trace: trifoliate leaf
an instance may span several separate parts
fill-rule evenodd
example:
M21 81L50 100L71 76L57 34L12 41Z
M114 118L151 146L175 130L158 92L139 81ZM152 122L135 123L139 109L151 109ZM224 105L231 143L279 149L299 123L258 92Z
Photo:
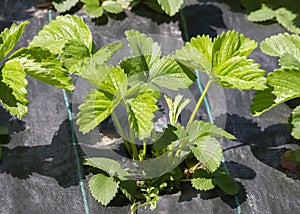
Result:
M13 115L18 117L20 119L25 115L26 115L28 111L26 106L30 103L28 101L26 98L27 94L28 94L26 89L28 84L26 78L26 74L23 69L18 59L13 59L5 62L2 69L0 73L0 100L5 108Z
M119 3L115 1L107 0L108 1L104 1L101 6L102 6L102 8L106 11L110 13L115 13L115 14L123 12L123 8L122 7L120 3L119 5Z
M191 182L193 187L198 190L207 191L213 189L214 187L213 181L211 177L211 174L204 170L200 169L199 169L197 170L196 170L192 177L192 178Z
M25 27L25 26L30 22L26 21L18 25L14 24L12 24L10 28L6 28L1 32L0 37L0 61L14 48L16 44L19 40L24 31Z
M149 138L150 137L153 126L154 112L158 110L158 108L156 105L157 100L155 99L154 95L154 91L151 89L146 89L142 91L134 98L132 99L127 99L126 101L128 104L128 110L130 125L137 134L138 138L141 139Z
M85 5L84 6L86 13L92 18L97 18L102 16L104 12L103 8L100 4L99 0L88 0L84 1Z
M9 131L6 127L0 126L0 135L8 135L9 133Z
M171 97L165 95L164 97L168 106L169 110L169 116L170 124L172 125L176 125L179 117L184 108L189 104L190 100L190 99L186 98L188 99L183 98L183 95L179 94L178 94L173 101Z
M175 52L175 58L182 64L190 68L199 70L207 73L210 79L216 83L228 88L236 88L242 90L247 90L256 89L261 90L265 88L266 81L264 77L265 71L259 69L259 64L255 63L254 60L248 59L247 56L256 48L257 44L255 41L245 38L243 34L240 34L235 31L229 31L220 35L213 41L207 36L192 38L190 43L188 42L182 49Z
M239 187L236 181L230 176L226 174L221 174L223 175L218 175L214 177L213 178L212 180L214 185L216 185L222 189L226 194L234 196L234 195L238 194L239 190Z
M92 176L89 182L89 186L92 194L95 199L103 205L106 206L115 196L118 190L119 184L119 182L116 182L113 177L108 177L102 174L99 174Z
M268 7L264 4L263 3L261 8L250 13L247 18L248 18L249 21L256 22L260 22L270 20L276 17L276 12Z
M79 2L79 0L54 0L52 1L54 8L58 11L56 12L63 13L68 11Z
M117 177L121 179L127 179L131 177L129 173L124 169L122 169L120 164L116 161L108 158L89 158L85 160L84 164L87 165L100 169L104 171L110 175L112 177Z
M208 122L200 121L196 120L188 124L186 129L191 139L191 140L195 140L197 138L206 136L217 137L224 137L230 139L237 139L233 135L220 128L215 125Z
M91 51L92 49L92 35L88 27L84 22L83 19L75 15L71 16L72 15L67 15L63 16L59 16L54 20L52 20L49 24L45 25L41 31L39 31L38 35L34 37L30 44L32 46L38 46L43 47L48 49L54 53L59 54L66 43L70 40L75 40L83 44Z
M57 57L57 55L53 54L47 49L39 47L30 47L26 48L22 48L15 52L9 59L18 59L25 72L29 75L39 80L56 87L65 89L69 90L73 90L74 86L71 82L71 78L72 77L68 76L67 70L62 67L62 63Z
M172 16L176 14L179 10L183 4L185 2L182 0L157 0L159 4L160 4L162 9L169 15Z
M291 120L292 128L292 133L291 133L294 138L299 140L300 138L300 105L294 109L292 113L292 122Z
M222 157L222 149L219 143L216 139L209 136L204 136L206 137L200 137L195 139L190 142L190 146L191 150L199 162L203 164L210 172L213 172L217 170L217 169L220 165Z

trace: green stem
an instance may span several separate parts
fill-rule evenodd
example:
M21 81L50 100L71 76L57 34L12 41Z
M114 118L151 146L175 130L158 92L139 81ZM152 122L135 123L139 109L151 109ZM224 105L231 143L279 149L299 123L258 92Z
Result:
M191 182L192 179L180 179L179 182Z
M147 146L146 141L144 139L143 146L143 160L146 156L146 154Z
M138 153L137 148L135 142L134 130L130 127L130 143L129 141L132 151L132 156L133 160L138 160Z
M115 113L113 111L112 114L111 114L116 125L116 127L120 134L124 142L126 148L129 154L133 153L132 152L132 151L131 147L129 143L126 139L127 139L127 136L122 128L122 127Z
M188 122L189 123L193 121L199 108L201 105L202 101L203 101L212 81L210 80L209 80L205 88L198 101L194 109Z

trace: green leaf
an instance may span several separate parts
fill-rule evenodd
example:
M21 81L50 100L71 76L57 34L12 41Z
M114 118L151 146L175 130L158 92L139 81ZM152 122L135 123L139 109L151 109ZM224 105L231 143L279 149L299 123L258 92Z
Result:
M192 73L193 76L191 80L186 74L190 72L173 59L167 57L163 57L163 58L153 65L150 70L149 75L150 80L149 81L158 86L167 88L173 90L177 90L181 88L187 88L193 83L196 78Z
M180 88L188 88L188 86L192 84L196 77L190 70L176 62L173 58L167 57L160 58L161 53L160 46L150 38L140 32L131 30L126 32L130 47L133 53L134 57L132 58L126 58L121 62L121 66L128 75L130 80L130 85L132 85L143 82L146 83L150 83L162 87L168 88L172 90L176 90Z
M175 132L179 129L178 128L169 124L167 127L168 128L165 128L163 133L159 139L153 143L153 148L155 151L159 151L165 149L170 145L173 143L171 142L177 141L179 139L177 133Z
M58 11L56 12L62 13L68 11L73 7L80 1L78 0L54 0L52 1L54 8Z
M89 1L84 1L85 5L84 7L87 14L92 18L97 18L102 16L104 12L103 7L100 6L100 4L99 0L87 0Z
M61 56L64 63L64 65L67 69L71 69L69 73L73 73L77 71L76 68L77 66L78 68L78 64L82 63L85 58L87 58L91 57L90 50L86 47L84 43L79 42L75 40L68 40L64 45Z
M294 138L299 140L300 138L300 105L296 107L292 112L292 122L291 120L292 128L292 133L291 133Z
M27 74L39 80L56 87L65 89L69 90L73 90L74 86L71 82L71 78L68 74L66 70L62 67L62 63L57 57L57 55L53 54L47 49L39 47L30 47L26 48L22 48L15 52L9 59L18 59L22 67Z
M122 169L120 164L116 161L108 158L89 158L85 160L84 164L87 165L100 169L104 171L110 175L112 177L118 177L121 179L128 179L131 177L129 173L124 169Z
M265 91L256 93L251 106L251 113L258 116L271 108L294 98L300 97L300 68L281 68L275 70L269 74L267 78L268 84L271 88ZM275 95L275 100L274 98Z
M99 174L92 176L89 182L89 186L92 194L95 199L103 205L106 206L115 196L118 190L119 184L119 182L116 182L113 177L108 177L102 174Z
M5 56L14 48L16 44L19 40L24 31L25 27L25 26L30 22L26 21L18 25L17 25L13 23L10 28L6 28L1 32L0 37L0 61L2 61Z
M169 15L172 16L176 14L179 10L183 4L184 2L184 0L157 0L159 4L160 4L162 9Z
M134 201L134 199L137 193L137 188L136 181L134 180L128 180L124 181L121 181L119 185L120 188L122 192L130 201Z
M175 52L175 57L178 61L180 63L190 68L199 70L207 73L210 79L223 87L230 88L236 88L242 90L249 90L254 89L261 90L265 88L266 81L264 77L265 71L259 69L259 64L255 63L253 59L248 59L247 56L256 48L257 44L255 41L245 38L243 34L240 34L235 31L229 31L220 35L218 35L213 41L207 36L192 38L190 44L188 41L182 49Z
M123 12L123 8L122 7L120 3L119 5L119 3L115 1L107 0L108 1L104 1L101 6L102 6L102 8L106 11L110 13L115 13L115 14Z
M295 34L291 35L287 33L283 33L285 34L278 34L265 39L261 44L260 47L263 53L264 53L271 56L281 57L285 55L285 54L289 54L298 58L298 62L300 59L300 38L299 36Z
M45 25L41 31L39 31L38 35L34 37L30 44L32 46L38 46L43 47L48 49L52 52L57 54L61 53L61 51L65 44L70 40L75 40L83 44L91 51L92 49L92 35L88 27L84 22L83 19L75 15L71 16L72 15L67 15L63 16L59 16L54 20L53 20L47 25Z
M114 97L107 93L99 91L95 89L92 89L87 95L84 99L84 103L79 106L78 108L80 111L77 116L78 116L78 119L76 123L80 127L79 130L80 131L84 134L92 130L93 129L108 117L113 111L115 107L119 104L120 100L120 99Z
M299 18L297 13L294 13L290 10L285 9L287 8L280 8L276 10L276 18L279 24L280 24L289 31L295 33L299 34L300 32L300 28L295 25L294 22L297 18Z
M5 63L0 73L0 89L1 93L0 96L0 100L5 108L13 115L18 117L20 119L25 115L26 115L28 111L26 106L30 103L26 98L27 94L28 94L26 89L28 84L26 78L26 74L23 69L20 62L16 59L12 59L5 62Z
M0 135L8 135L9 133L8 129L6 127L0 126Z
M192 141L200 137L210 136L213 137L224 137L230 139L237 139L233 135L220 128L215 125L208 122L201 121L195 120L187 125L187 131Z
M129 117L130 125L136 133L138 138L141 139L149 138L150 137L153 126L154 112L159 109L156 105L157 100L155 99L154 92L152 89L145 89L139 93L135 98L131 99L127 99L126 101L128 104L128 109L127 109Z
M129 43L129 47L130 47L133 54L140 62L143 68L144 68L149 71L153 64L159 60L161 53L161 48L158 43L154 42L151 38L147 37L146 35L134 30L129 30L131 31L126 31L125 34Z
M191 99L184 99L183 96L184 95L178 94L173 101L172 98L166 95L164 97L169 108L169 116L170 124L172 125L176 125L179 117L184 108L189 104L190 100Z
M259 9L250 13L247 18L248 18L249 21L256 22L260 22L270 20L275 18L276 16L276 12L268 7L264 4L261 5L263 6Z
M253 97L252 102L250 107L250 111L253 116L258 116L263 113L270 109L274 106L276 105L275 102L276 96L272 93L273 89L272 87L268 87L268 88L262 91L257 91L255 92L255 96Z
M216 185L222 189L223 191L229 195L235 196L234 195L238 194L239 190L239 187L236 181L230 176L226 174L222 174L222 175L215 176L212 180L214 185Z
M119 104L122 98L120 94L126 93L127 89L127 78L123 71L120 67L115 67L104 65L101 66L104 68L109 68L102 74L100 73L100 77L97 73L93 73L91 72L103 72L103 69L97 70L92 70L87 72L90 72L86 74L90 83L97 87L98 89L94 89L89 92L85 98L83 103L77 108L81 111L78 114L78 119L76 123L80 126L80 131L85 134L93 129L109 116L113 111L115 107ZM99 78L94 80L88 78L94 78L92 77ZM102 76L104 77L102 80Z
M93 58L100 64L104 63L111 59L111 58L115 52L116 52L121 48L123 47L124 43L118 42L112 42L114 43L110 43L103 46L94 53L93 54Z
M191 150L199 162L205 165L206 168L211 172L213 172L217 170L217 169L220 165L222 157L222 149L219 143L216 139L209 136L204 136L206 137L200 137L195 139L190 142L190 146Z
M192 179L191 182L193 187L198 190L207 191L213 189L214 187L213 181L211 177L211 174L204 170L200 169L199 169L195 171L196 172L192 175Z

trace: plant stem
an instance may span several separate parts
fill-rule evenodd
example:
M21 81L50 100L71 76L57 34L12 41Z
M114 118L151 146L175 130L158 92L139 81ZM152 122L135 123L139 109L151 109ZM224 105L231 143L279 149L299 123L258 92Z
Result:
M135 142L134 130L130 127L130 141L129 143L131 147L132 151L132 156L133 160L138 160L138 153L137 148Z
M193 179L180 179L179 182L189 182Z
M201 105L202 101L203 101L206 94L210 86L210 85L212 82L213 81L209 80L205 88L198 101L194 109L188 122L189 123L193 121L199 108Z

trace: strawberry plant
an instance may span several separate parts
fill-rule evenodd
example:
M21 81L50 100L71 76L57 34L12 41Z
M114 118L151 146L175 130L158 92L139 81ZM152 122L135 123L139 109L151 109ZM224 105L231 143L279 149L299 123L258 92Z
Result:
M58 12L63 13L69 11L73 7L79 4L83 4L83 7L87 14L92 18L97 18L103 16L104 12L116 14L123 12L123 9L130 9L141 3L148 5L152 9L158 12L164 12L170 16L175 15L183 4L185 0L126 0L53 0L53 4L55 8Z
M251 107L251 112L254 116L258 116L280 104L293 99L300 97L300 37L295 34L283 33L285 34L279 34L265 39L261 44L261 51L270 56L278 57L280 68L276 69L268 74L267 81L267 87L265 90L256 92ZM290 122L292 129L291 133L294 138L300 140L300 104L292 111ZM299 159L300 149L292 152L287 152L284 157L288 160L296 162L296 166L299 170L300 163Z
M133 56L122 59L117 66L108 65L103 61L86 61L79 66L77 74L86 79L94 87L88 92L79 108L77 124L81 133L88 133L111 115L127 149L128 154L137 163L157 158L174 157L170 160L158 161L155 166L140 169L138 178L134 177L128 170L124 169L118 161L101 157L88 158L85 164L94 168L98 168L101 172L92 177L89 184L93 196L103 205L107 205L115 196L119 189L133 203L132 212L139 207L147 205L153 210L160 195L181 187L180 182L191 182L192 186L199 190L210 190L217 186L230 195L235 195L238 191L238 184L221 168L222 150L217 138L224 137L230 139L236 138L232 135L210 123L196 119L196 114L211 84L216 84L222 87L244 90L262 90L266 88L265 72L259 69L259 65L247 56L256 48L257 43L234 31L223 33L213 40L207 36L200 36L193 38L182 49L161 58L161 48L157 42L143 34L133 30L125 32ZM166 94L162 93L161 89L176 90L189 87L196 79L193 69L197 69L206 73L210 79L195 107L186 125L182 124L179 119L181 113L190 101L179 94L172 98ZM162 132L155 131L154 124L155 113L159 110L158 103L163 94L169 113L168 119L169 123ZM125 131L114 111L119 106L123 106L126 112L130 131ZM185 164L173 167L166 167L181 159L186 159ZM62 56L69 52L67 45L62 51ZM137 142L142 142L141 146L137 146ZM165 169L160 171L161 167Z

